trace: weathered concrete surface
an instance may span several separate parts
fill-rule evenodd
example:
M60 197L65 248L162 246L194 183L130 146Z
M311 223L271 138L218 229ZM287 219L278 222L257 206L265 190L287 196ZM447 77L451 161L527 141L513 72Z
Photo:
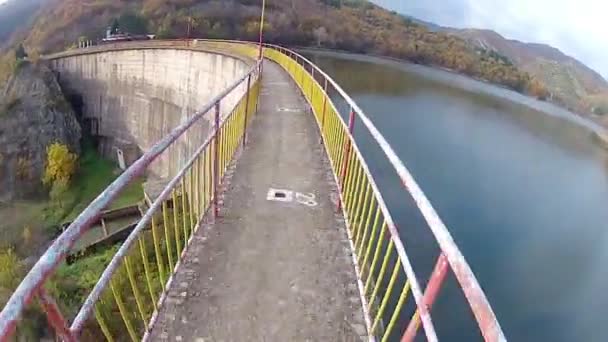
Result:
M50 65L59 75L60 84L67 93L82 100L82 110L84 118L89 120L94 134L101 136L101 152L108 157L116 157L117 148L126 153L127 164L137 157L137 149L145 151L179 124L209 103L212 99L246 73L253 62L228 55L194 48L164 46L159 42L142 44L130 43L77 50L50 57ZM163 177L174 174L188 159L208 134L209 123L204 119L187 132L169 152L165 154L150 168L156 176ZM228 96L221 104L224 115L230 111L245 92L246 84Z
M70 151L76 153L80 152L79 141L81 137L81 129L74 112L66 100L51 70L43 65L24 62L14 73L3 90L0 90L0 202L26 198L44 194L46 189L42 185L42 179L47 162L47 147L56 142L66 145Z
M221 217L215 224L203 226L195 235L193 243L176 275L150 337L154 341L357 341L366 339L366 333L356 280L343 220L335 212L335 187L313 117L292 81L277 65L267 62L265 66L259 112L252 125L248 144L227 183ZM267 194L270 187L315 195L315 205L308 206L297 201L281 202L267 200Z

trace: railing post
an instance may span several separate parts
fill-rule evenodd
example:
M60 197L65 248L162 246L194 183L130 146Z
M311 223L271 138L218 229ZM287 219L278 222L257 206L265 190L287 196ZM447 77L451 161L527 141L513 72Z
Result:
M311 81L310 92L311 102L312 104L313 94L315 79L315 70L313 65L311 63Z
M38 291L38 295L39 301L45 312L49 323L54 329L58 338L64 342L76 342L77 340L70 330L67 322L61 312L55 301L46 291L42 286Z
M246 99L245 108L245 112L243 136L242 147L244 148L246 144L247 132L248 117L249 105L250 92L251 80L251 73L248 77L247 84Z
M218 181L219 173L219 151L220 129L220 102L218 101L215 105L215 130L214 143L215 147L214 150L213 187L213 198L214 214L214 218L217 218L219 216L218 197L218 191L219 179Z
M348 136L345 141L345 151L343 160L343 164L340 179L340 183L338 184L340 193L341 193L344 186L345 179L349 165L350 154L351 148L351 142ZM349 123L348 128L349 132L354 140L353 130L354 132L355 114L353 109L351 106L349 117ZM338 197L337 210L340 211L342 207L342 201Z
M448 269L448 264L447 257L442 253L438 256L437 262L429 280L423 296L421 305L425 306L427 311L431 310L433 304L446 277ZM400 342L408 342L413 341L415 337L420 324L420 314L418 309L410 321L406 330Z
M301 66L302 70L300 80L301 89L304 94L305 91L304 86L304 82L305 74L309 72L306 69L306 65L304 60L302 60Z
M321 128L323 129L325 125L325 116L326 112L327 100L329 96L327 92L328 82L327 78L325 78L324 85L324 94L323 105L321 123Z

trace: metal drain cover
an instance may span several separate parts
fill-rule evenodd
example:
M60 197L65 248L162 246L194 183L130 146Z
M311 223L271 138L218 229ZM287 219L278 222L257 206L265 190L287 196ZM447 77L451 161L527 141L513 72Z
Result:
M271 201L288 202L292 202L293 200L293 191L280 189L276 189L270 188L267 195L267 200Z

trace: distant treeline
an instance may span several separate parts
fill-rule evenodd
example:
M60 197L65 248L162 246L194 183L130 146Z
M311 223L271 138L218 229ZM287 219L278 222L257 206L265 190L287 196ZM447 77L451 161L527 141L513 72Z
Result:
M291 46L314 46L394 57L422 64L440 66L541 98L548 95L543 85L515 66L505 57L495 52L476 49L460 38L444 32L433 32L405 17L382 8L364 0L268 0L265 27L265 39L270 42ZM259 32L260 0L211 1L207 0L142 0L129 2L113 0L60 0L56 4L42 10L25 40L26 46L37 47L45 51L60 50L83 38L94 40L101 38L112 21L118 17L121 30L135 34L148 33L155 34L160 38L176 38L191 37L256 40Z

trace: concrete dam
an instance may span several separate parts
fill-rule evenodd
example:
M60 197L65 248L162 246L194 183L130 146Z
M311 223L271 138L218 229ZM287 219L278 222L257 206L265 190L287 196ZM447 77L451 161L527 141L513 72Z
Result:
M292 50L274 45L259 45L248 42L183 40L110 44L69 51L46 57L65 93L80 114L84 130L97 137L99 150L127 168L87 206L53 243L25 277L0 313L0 341L8 340L23 323L19 320L35 299L43 310L57 338L61 340L204 341L254 340L259 341L413 341L424 335L428 341L438 341L431 310L447 279L462 290L457 292L476 332L487 341L506 341L503 332L475 276L437 213L402 162L366 114L332 78L305 57ZM50 276L56 275L70 248L80 241L104 210L142 174L162 180L161 188L119 247L84 299L65 311L45 288ZM436 247L428 262L435 265L428 279L415 273L390 208L384 200L354 130L368 134L403 185L404 194L425 222ZM453 296L449 288L442 294Z
M213 50L193 41L192 46L188 47L154 43L130 43L119 48L111 45L85 50L69 51L49 57L51 67L56 73L60 84L68 97L78 99L84 125L90 134L98 138L100 151L104 156L117 161L122 158L127 166L179 124L188 119L213 98L247 72L255 62L244 57ZM209 134L211 115L206 115L204 119L197 122L195 127L184 134L168 153L159 158L149 170L155 177L165 178L175 173ZM247 89L242 85L222 102L222 118L231 111Z

